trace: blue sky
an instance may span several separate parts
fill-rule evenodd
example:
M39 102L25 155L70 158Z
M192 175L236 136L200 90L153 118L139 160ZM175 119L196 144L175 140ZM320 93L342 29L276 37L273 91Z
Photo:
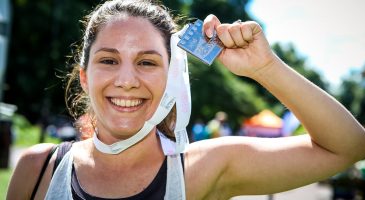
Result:
M365 0L307 0L303 1L283 0L252 0L250 5L246 8L250 15L264 24L266 36L271 44L275 42L286 43L292 42L299 53L303 56L307 58L307 64L323 75L326 80L330 82L333 86L338 86L342 77L348 75L351 70L360 70L365 64Z

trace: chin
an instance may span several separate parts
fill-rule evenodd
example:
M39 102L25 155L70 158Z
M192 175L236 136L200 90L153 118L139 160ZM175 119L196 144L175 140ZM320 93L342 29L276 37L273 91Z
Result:
M131 137L137 133L143 126L143 124L139 126L120 126L116 128L113 135L119 139L126 139ZM139 128L136 128L137 127Z

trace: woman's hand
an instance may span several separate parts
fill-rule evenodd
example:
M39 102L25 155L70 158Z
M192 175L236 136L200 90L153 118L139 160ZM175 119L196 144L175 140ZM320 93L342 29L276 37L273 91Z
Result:
M225 47L218 58L232 73L242 76L253 78L256 72L272 64L277 58L272 51L268 42L263 33L261 26L255 22L251 21L243 22L235 22L232 24L221 24L218 18L212 14L207 16L204 22L203 29L205 33L209 38L213 36L213 32L216 31L217 35Z

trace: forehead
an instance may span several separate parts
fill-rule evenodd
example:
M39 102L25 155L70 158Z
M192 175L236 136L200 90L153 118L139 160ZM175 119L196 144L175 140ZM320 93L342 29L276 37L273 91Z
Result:
M107 22L100 30L94 43L91 47L105 47L114 48L120 51L124 51L128 50L128 52L132 53L135 51L151 50L155 50L162 54L168 54L165 46L165 42L159 30L152 25L148 20L141 17L121 17L114 20Z

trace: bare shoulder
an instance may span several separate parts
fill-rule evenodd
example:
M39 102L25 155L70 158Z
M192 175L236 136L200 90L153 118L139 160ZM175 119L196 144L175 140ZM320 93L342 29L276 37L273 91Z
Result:
M32 170L33 171L38 169L40 172L40 169L43 165L45 160L54 144L48 143L44 143L40 144L37 144L25 150L22 154L19 161L18 160L17 168L25 166L28 170Z
M7 197L7 199L28 199L32 192L37 180L42 167L51 149L55 144L45 143L43 144L38 144L31 147L25 150L22 154L17 164L12 176L9 186Z

